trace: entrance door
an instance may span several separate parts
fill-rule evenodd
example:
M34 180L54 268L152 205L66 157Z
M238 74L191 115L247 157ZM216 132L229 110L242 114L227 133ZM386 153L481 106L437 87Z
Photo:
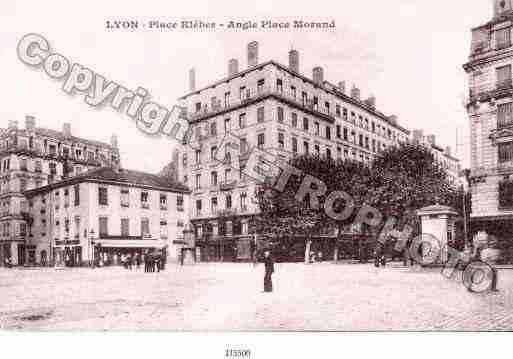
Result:
M26 254L25 250L25 246L22 244L18 244L18 265L22 266L25 265L25 254Z

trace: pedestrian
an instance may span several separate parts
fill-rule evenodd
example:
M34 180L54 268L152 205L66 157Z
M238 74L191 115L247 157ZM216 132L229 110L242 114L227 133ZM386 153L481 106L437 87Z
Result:
M272 275L274 272L274 263L269 250L266 250L264 253L265 272L264 281L264 292L271 292L273 291L272 280Z
M7 268L11 268L12 264L11 263L10 257L5 257L5 267Z
M156 258L156 262L157 272L160 272L161 270L162 263L161 256L159 256Z
M141 262L141 257L139 253L136 253L135 256L136 267L139 271L140 268Z
M129 269L132 270L133 266L133 256L130 254L128 254L127 257L127 264Z

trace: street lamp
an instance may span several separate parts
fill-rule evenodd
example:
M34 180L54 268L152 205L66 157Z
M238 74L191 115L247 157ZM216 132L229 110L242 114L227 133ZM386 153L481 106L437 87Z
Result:
M89 230L90 248L89 254L90 260L90 266L93 270L94 268L94 244L95 246L94 237L95 233L94 229Z

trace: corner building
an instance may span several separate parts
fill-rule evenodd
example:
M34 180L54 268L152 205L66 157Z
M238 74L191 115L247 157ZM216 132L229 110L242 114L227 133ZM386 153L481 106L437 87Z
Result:
M488 246L501 251L503 260L512 261L511 243L513 236L513 83L512 79L513 49L511 40L513 24L513 0L493 0L493 18L484 25L472 29L472 40L470 56L464 68L468 75L469 90L467 108L471 131L471 178L472 201L471 226L473 236L485 232L488 236Z
M285 66L275 61L258 62L258 43L252 41L247 48L247 68L240 71L238 59L228 60L228 75L221 80L197 90L194 68L189 73L189 93L180 98L181 105L186 108L193 133L190 143L180 150L179 171L184 182L192 189L190 218L195 230L196 242L202 249L202 259L246 260L250 255L250 242L253 237L250 232L250 221L259 212L255 196L257 188L254 182L233 169L230 161L239 161L243 166L247 149L257 147L283 159L302 154L309 154L342 159L346 158L368 163L384 149L408 140L410 132L398 124L396 116L387 116L377 110L375 97L362 100L360 90L354 85L348 94L344 81L335 85L325 80L323 67L314 67L311 78L300 73L299 66L300 56L298 50L289 51L289 65ZM228 132L240 138L241 158L227 158L222 164L214 159L217 148Z

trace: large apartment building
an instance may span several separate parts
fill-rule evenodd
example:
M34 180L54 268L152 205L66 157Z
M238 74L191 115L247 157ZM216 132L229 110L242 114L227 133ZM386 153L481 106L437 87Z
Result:
M472 29L472 41L470 57L464 67L468 75L469 89L469 98L467 107L471 128L471 177L472 201L471 226L474 234L485 231L489 236L492 246L510 247L513 236L513 82L512 78L513 50L511 39L513 24L513 0L494 0L494 9L493 18L484 25Z
M429 135L425 136L423 129L414 129L412 132L412 141L426 146L432 152L435 162L446 171L448 179L454 186L460 186L464 184L464 179L461 174L461 169L460 160L454 156L450 146L443 147L436 142L436 135Z
M227 76L201 89L197 89L194 69L189 72L189 93L180 98L181 105L187 109L190 123L193 128L193 135L189 143L182 148L179 160L179 174L192 190L190 218L199 244L203 244L203 253L237 259L248 258L251 237L249 223L258 210L255 198L256 184L234 169L230 161L244 161L244 153L238 158L220 162L214 158L222 139L229 133L239 138L241 150L257 147L283 159L299 154L310 154L342 159L346 158L368 163L384 149L408 139L410 132L398 124L396 116L386 116L376 108L376 100L373 96L362 100L360 89L354 86L347 92L344 81L335 85L325 80L323 67L314 67L311 78L302 74L299 67L300 56L298 50L289 51L289 65L285 66L275 61L258 62L258 42L251 42L247 49L247 68L241 70L237 59L229 59Z
M117 147L117 136L112 136L111 143L98 142L77 137L72 134L70 124L64 124L62 132L36 127L35 117L26 116L24 129L18 128L18 121L8 121L8 128L0 130L0 265L4 265L4 258L10 258L12 264L24 265L28 260L27 245L30 238L27 227L28 213L28 203L23 193L24 191L48 185L93 169L120 165L120 156Z

